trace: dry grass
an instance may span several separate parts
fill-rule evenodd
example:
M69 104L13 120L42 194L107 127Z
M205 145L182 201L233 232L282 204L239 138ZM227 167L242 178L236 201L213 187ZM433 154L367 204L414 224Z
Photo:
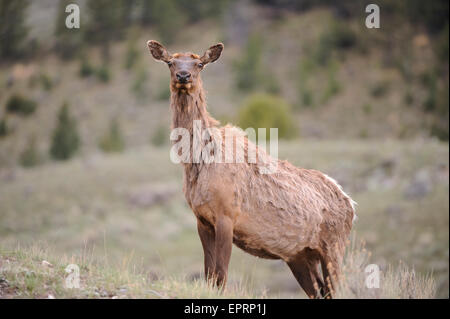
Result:
M344 261L343 268L342 280L337 292L337 298L344 299L428 299L435 298L436 294L436 285L434 279L430 274L424 275L420 275L412 268L401 262L397 266L389 265L384 269L380 269L379 283L379 287L369 288L366 282L371 272L366 272L366 267L371 264L370 260L371 254L365 247L363 242L356 244L356 240L353 240L351 246L347 251Z
M185 276L174 276L159 278L152 273L144 270L141 265L132 264L129 257L123 259L120 263L111 265L107 262L98 262L88 253L82 256L58 256L46 249L38 246L33 246L26 248L18 248L14 250L7 250L0 247L0 298L109 298L113 299L132 298L222 298L230 299L235 298L267 298L264 292L258 294L249 290L245 280L229 285L223 293L208 285L200 278L192 279ZM68 275L65 270L69 264L76 264L80 270L80 288L66 288L65 281Z
M58 256L46 249L36 246L32 246L28 248L18 248L14 250L6 250L0 247L0 298L110 298L114 299L125 298L223 298L227 299L240 298L268 298L266 291L253 291L248 281L242 278L228 285L223 293L206 284L202 278L189 278L185 276L170 276L159 278L152 273L144 270L141 265L133 264L130 257L124 258L119 264L111 265L107 262L96 262L89 252L79 257L73 256ZM389 266L386 270L381 272L380 281L380 288L368 289L365 284L367 275L364 270L369 262L370 254L362 245L353 245L346 256L344 266L344 274L336 298L354 299L381 298L385 299L426 298L434 298L436 291L434 281L431 276L421 276L403 264L396 267ZM64 269L70 264L77 264L80 269L80 288L65 288L65 281L68 275Z

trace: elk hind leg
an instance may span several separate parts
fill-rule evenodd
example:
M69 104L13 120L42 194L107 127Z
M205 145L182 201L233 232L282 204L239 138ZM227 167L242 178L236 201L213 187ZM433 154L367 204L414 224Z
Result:
M310 255L308 252L302 251L296 257L289 261L287 263L293 274L309 298L321 298L321 286L323 283L317 270L318 263L316 258Z

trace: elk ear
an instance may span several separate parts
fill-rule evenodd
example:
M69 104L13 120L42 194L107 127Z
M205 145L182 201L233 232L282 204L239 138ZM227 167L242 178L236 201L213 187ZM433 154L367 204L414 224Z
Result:
M219 43L215 45L210 47L204 54L200 59L204 64L211 63L215 61L219 58L224 47L225 46L221 43Z
M171 56L162 44L154 40L149 40L147 43L150 52L154 58L155 59L159 61L162 61L167 63L170 59Z

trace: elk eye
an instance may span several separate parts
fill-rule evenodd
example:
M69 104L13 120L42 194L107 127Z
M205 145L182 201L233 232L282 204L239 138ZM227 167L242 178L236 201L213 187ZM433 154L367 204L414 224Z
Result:
M168 61L167 64L170 68L173 64L171 61Z
M198 67L202 68L204 66L203 63L199 63L198 66Z

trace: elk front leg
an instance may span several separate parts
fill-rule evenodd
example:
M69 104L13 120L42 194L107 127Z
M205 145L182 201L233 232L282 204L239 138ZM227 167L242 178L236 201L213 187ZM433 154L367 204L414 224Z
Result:
M211 282L214 276L216 260L215 255L215 235L214 228L210 226L204 225L198 218L197 225L198 233L201 241L204 253L204 264L205 278L208 283Z
M215 249L216 263L215 267L216 285L220 288L224 288L226 284L227 278L228 267L231 255L232 248L233 234L233 223L230 217L226 216L221 216L216 220L215 231Z

